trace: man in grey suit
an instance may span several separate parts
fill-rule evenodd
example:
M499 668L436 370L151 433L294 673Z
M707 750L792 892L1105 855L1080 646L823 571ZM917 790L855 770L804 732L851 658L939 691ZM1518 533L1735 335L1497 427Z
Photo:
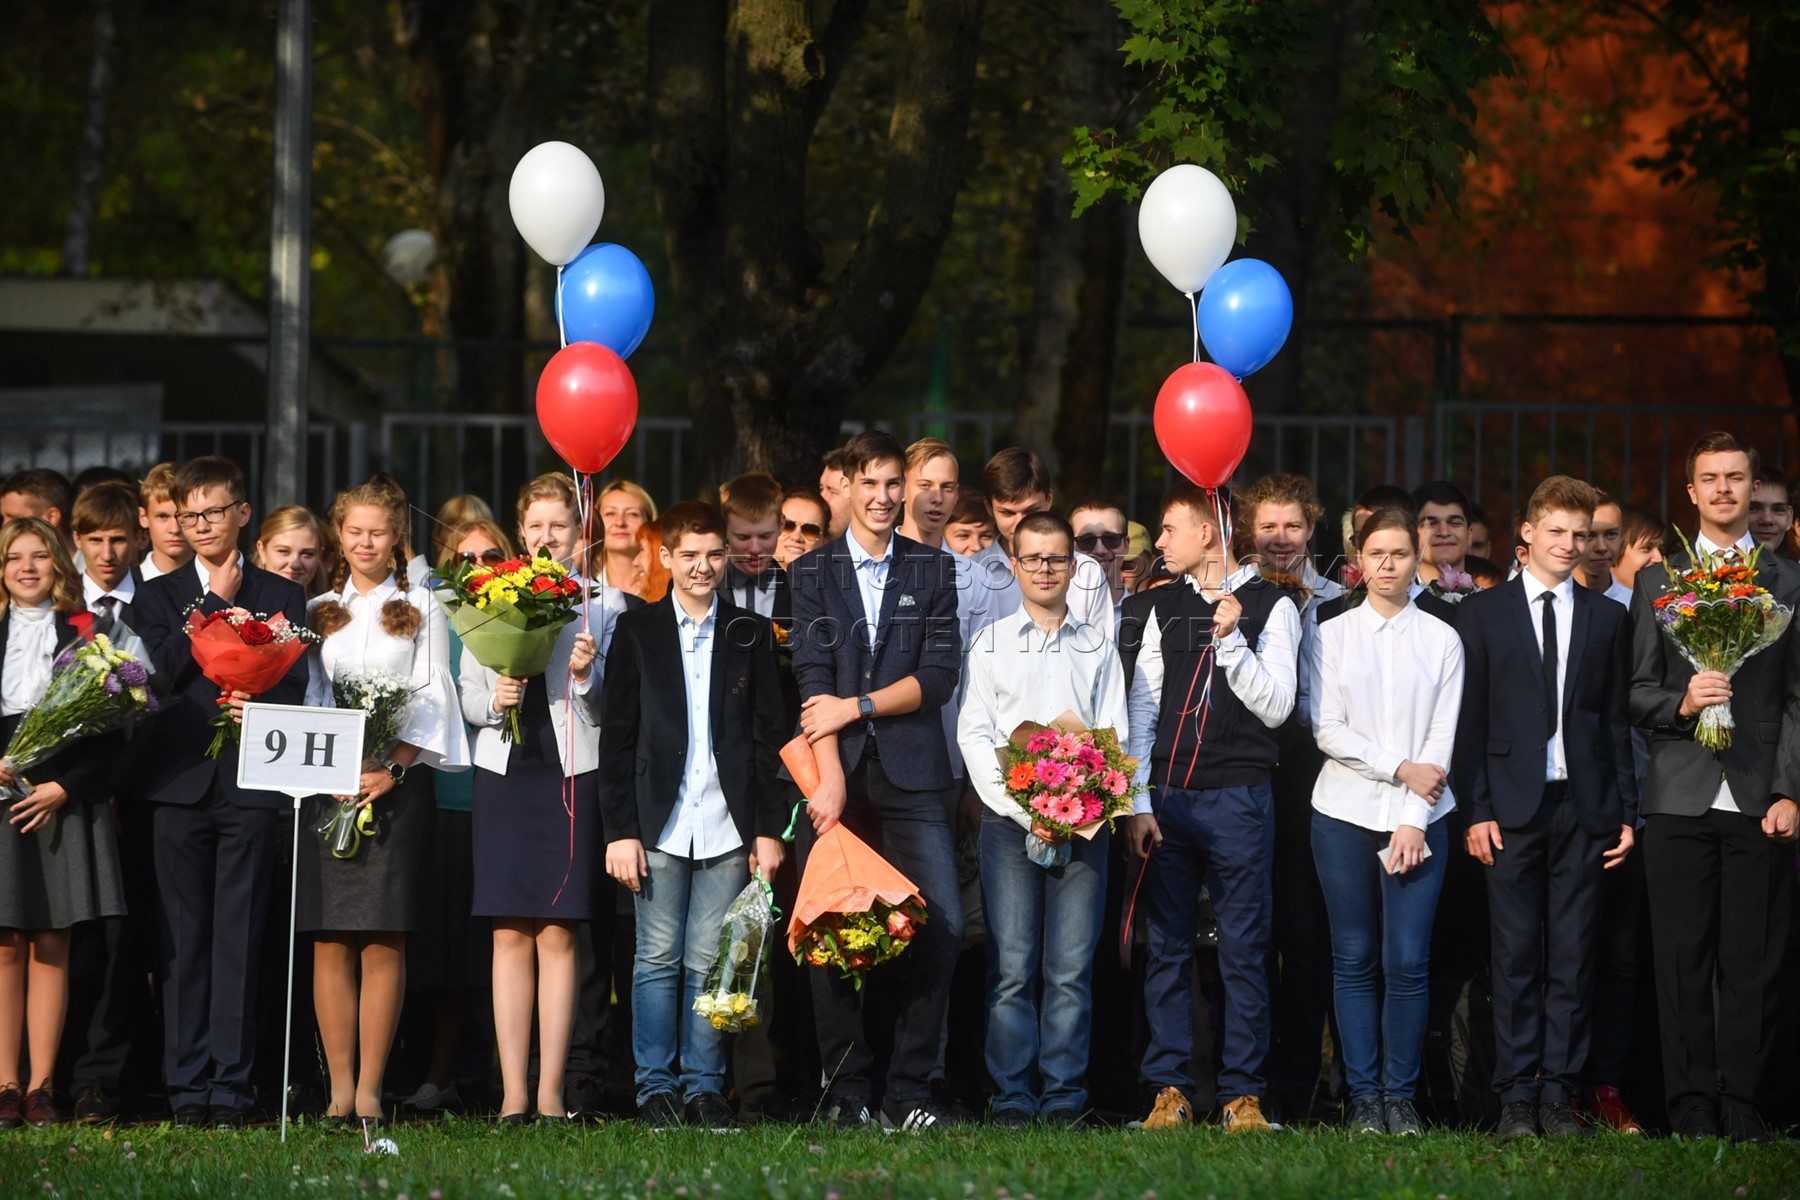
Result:
M1770 1052L1777 1023L1775 978L1787 937L1796 829L1800 816L1793 798L1800 787L1800 638L1791 629L1729 677L1718 671L1695 671L1659 624L1655 601L1671 589L1669 573L1654 564L1639 572L1631 606L1634 649L1630 701L1632 722L1650 732L1651 760L1642 791L1643 835L1668 1111L1676 1133L1690 1137L1728 1136L1757 1142L1770 1137L1751 1103ZM1709 433L1696 442L1687 459L1688 494L1700 515L1695 551L1706 557L1749 560L1756 547L1748 532L1749 501L1757 467L1756 454L1727 433ZM1755 558L1756 582L1783 605L1800 610L1800 566L1763 553ZM1703 708L1727 702L1735 725L1731 746L1715 753L1693 737ZM1667 560L1676 571L1692 565L1680 551Z

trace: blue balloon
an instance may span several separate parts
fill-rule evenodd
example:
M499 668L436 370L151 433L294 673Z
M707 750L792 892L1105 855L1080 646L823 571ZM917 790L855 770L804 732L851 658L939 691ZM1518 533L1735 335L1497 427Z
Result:
M1284 345L1293 324L1293 300L1281 273L1267 263L1256 259L1241 259L1226 263L1209 278L1198 300L1199 335L1213 361L1240 379L1267 365Z
M566 342L592 341L610 348L622 358L628 357L644 339L650 327L654 310L654 289L649 272L633 253L616 243L591 244L563 268L556 303Z

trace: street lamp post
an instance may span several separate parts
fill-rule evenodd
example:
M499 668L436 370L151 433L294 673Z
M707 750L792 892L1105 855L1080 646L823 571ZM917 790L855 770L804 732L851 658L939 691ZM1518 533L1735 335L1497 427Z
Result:
M277 16L269 322L267 425L262 501L266 512L281 504L305 501L310 320L310 220L312 129L312 0L279 0Z

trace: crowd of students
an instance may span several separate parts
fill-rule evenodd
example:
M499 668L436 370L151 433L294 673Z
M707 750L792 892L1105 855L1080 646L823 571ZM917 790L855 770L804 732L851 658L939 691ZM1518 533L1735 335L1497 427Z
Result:
M566 476L533 479L504 523L476 496L454 496L428 521L381 475L336 497L323 517L289 504L256 526L240 468L214 456L146 473L21 471L0 482L0 742L41 697L77 613L144 648L162 704L157 715L66 748L19 779L0 840L0 1126L169 1114L177 1125L234 1126L274 1108L286 877L294 872L314 1045L294 1060L321 1087L310 1115L342 1125L484 1105L509 1126L627 1109L655 1127L790 1118L918 1131L961 1119L1077 1127L1117 1113L1150 1131L1191 1124L1212 1108L1231 1133L1314 1118L1326 1099L1356 1134L1418 1134L1437 982L1462 979L1463 1059L1492 1066L1428 1106L1437 1120L1488 1119L1502 1138L1643 1131L1622 1088L1681 1136L1762 1140L1795 1088L1792 919L1800 755L1800 633L1726 674L1691 669L1657 626L1665 521L1564 475L1543 480L1510 525L1499 525L1451 483L1370 488L1344 517L1342 556L1318 544L1323 512L1307 479L1279 474L1232 495L1177 486L1147 529L1107 498L1058 507L1050 472L1026 450L1002 449L967 488L948 444L865 432L827 456L816 490L752 473L662 511L639 486L617 479L584 506ZM366 762L356 797L313 797L297 819L310 830L348 799L366 809L364 849L343 859L314 836L287 862L287 800L236 787L235 749L207 756L214 714L253 698L219 691L195 665L184 618L233 606L308 624L323 640L260 700L329 706L346 678L386 671L409 681L396 741ZM760 1025L730 1036L693 1011L728 904L758 875L789 905L817 838L842 822L917 884L929 914L906 952L867 989L775 950ZM1044 866L1030 848L1050 836L1008 793L995 759L1019 724L1065 715L1116 733L1138 763L1136 812ZM545 552L589 585L544 674L515 680L482 666L451 631L429 572L523 552ZM1707 434L1686 459L1698 549L1757 555L1757 582L1788 607L1800 602L1787 481L1729 434ZM810 739L821 777L804 804L777 752L798 733ZM1716 753L1693 738L1701 708L1729 701L1739 737ZM1660 1096L1633 1070L1633 1029L1660 1043Z

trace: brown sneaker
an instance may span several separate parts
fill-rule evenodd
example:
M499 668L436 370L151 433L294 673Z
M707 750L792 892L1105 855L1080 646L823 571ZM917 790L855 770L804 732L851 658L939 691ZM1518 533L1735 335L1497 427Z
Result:
M1193 1124L1193 1114L1190 1104L1178 1087L1167 1086L1158 1091L1152 1111L1141 1123L1141 1128L1148 1130L1159 1130L1183 1127Z
M48 1086L30 1091L26 1094L24 1102L24 1116L27 1123L35 1127L42 1127L61 1122L62 1116L55 1104L52 1090Z
M1272 1128L1262 1112L1259 1098L1254 1096L1241 1096L1224 1106L1222 1114L1222 1127L1226 1133L1267 1132Z

